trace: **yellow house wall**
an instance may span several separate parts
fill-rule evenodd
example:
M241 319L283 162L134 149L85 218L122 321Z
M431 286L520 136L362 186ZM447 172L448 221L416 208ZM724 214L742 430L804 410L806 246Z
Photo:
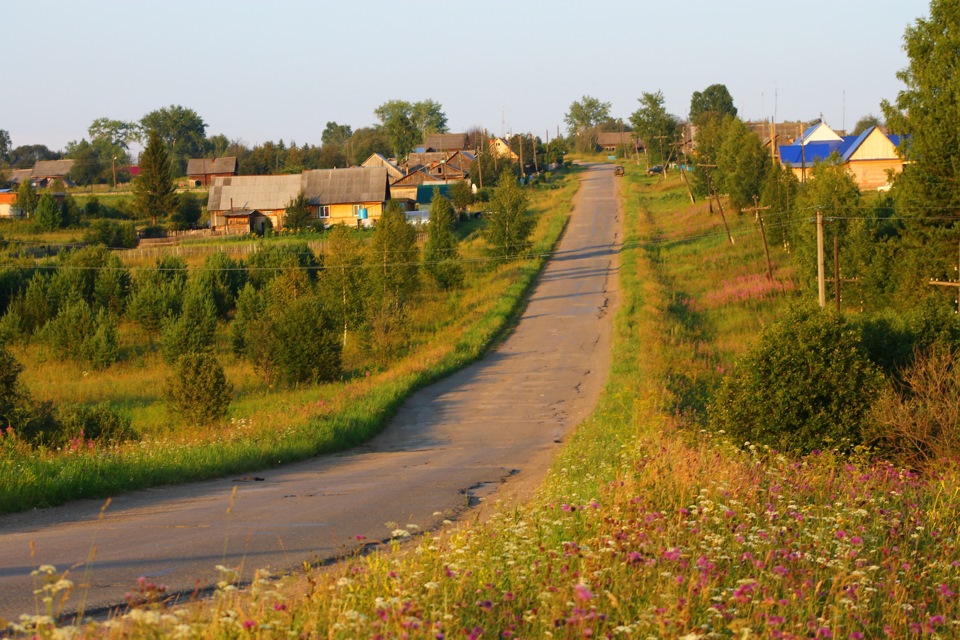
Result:
M330 217L322 219L325 224L346 224L352 226L356 226L357 218L354 212L354 203L348 204L338 204L330 205ZM365 203L357 203L362 208L366 208L368 213L367 221L373 221L377 220L381 217L383 208L383 203L379 202L369 202Z
M887 172L891 170L897 173L901 172L903 167L903 161L899 159L886 160L870 160L856 161L852 160L845 166L853 176L861 190L875 189L888 183Z

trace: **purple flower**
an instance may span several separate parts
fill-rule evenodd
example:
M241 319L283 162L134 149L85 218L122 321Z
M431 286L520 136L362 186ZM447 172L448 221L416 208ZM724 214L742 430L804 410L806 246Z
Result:
M574 586L576 600L585 601L592 599L594 595L587 586L581 583Z

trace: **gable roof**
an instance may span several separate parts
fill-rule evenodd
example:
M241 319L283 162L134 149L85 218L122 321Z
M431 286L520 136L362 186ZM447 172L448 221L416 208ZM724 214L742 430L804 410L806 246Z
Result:
M841 136L834 131L824 122L821 121L807 128L803 133L800 140L804 144L809 144L817 142L822 142L842 140Z
M463 150L468 147L468 137L466 133L435 133L433 134L428 134L423 145L424 149L432 149L438 151L448 151Z
M65 159L61 160L57 160L37 161L34 166L30 174L30 178L37 178L60 177L65 176L72 168L75 161L71 159Z
M210 158L192 158L188 160L187 169L187 175L229 174L235 174L237 171L237 158L232 157Z
M246 210L283 210L301 191L301 175L258 175L256 176L240 176L216 177L209 191L207 207L209 211Z
M29 168L30 169L15 169L9 171L9 176L10 182L18 184L24 180L29 180L31 176L33 169Z
M430 174L428 168L421 165L419 165L407 173L404 177L392 183L391 186L400 187L424 184L425 183L439 182L436 177Z
M880 135L889 142L889 146L883 144L882 140L878 141L881 148L885 147L890 150L887 154L873 158L861 158L859 160L892 159L897 157L896 150L900 143L900 136L889 136L877 127L871 127L858 136L849 136L839 137L835 140L809 142L802 144L798 141L790 145L783 145L779 147L781 161L784 165L796 168L806 166L811 167L814 163L825 160L835 153L839 155L842 162L850 162L867 141Z
M374 153L361 164L362 167L382 167L386 169L388 176L392 179L397 179L402 178L405 174L401 168L383 155L378 153Z
M307 171L302 174L302 185L303 191L313 205L323 205L374 202L384 202L389 200L389 187L386 167L354 167L345 169L332 169Z

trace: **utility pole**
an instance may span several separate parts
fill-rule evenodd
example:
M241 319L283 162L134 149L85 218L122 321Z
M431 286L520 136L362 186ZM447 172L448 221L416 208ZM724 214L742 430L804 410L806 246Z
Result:
M740 210L745 213L754 212L756 219L759 224L765 253L767 268L767 278L772 283L774 279L772 265L763 220L760 211L772 209L770 206L759 207L758 198L754 194L754 207L747 207Z
M819 305L822 309L826 306L826 302L824 264L824 245L823 222L823 215L822 211L818 210L816 215L817 235L817 267L818 289L818 297Z
M523 139L522 135L518 135L517 137L520 153L520 172L521 183L522 185L525 177L524 155L523 150Z
M536 144L534 137L532 133L529 134L533 150L534 161L535 169L535 173L539 175L539 169L538 164Z
M960 313L960 281L939 281L931 280L929 284L937 286L944 286L953 287L958 290L958 313ZM960 260L958 260L958 278L960 278Z
M717 165L707 164L700 164L701 167L707 170L708 196L708 202L711 194L715 197L723 224L729 239L731 245L735 244L734 238L733 238L726 220L725 213L718 193L712 188L712 184L710 180L709 168L715 168Z

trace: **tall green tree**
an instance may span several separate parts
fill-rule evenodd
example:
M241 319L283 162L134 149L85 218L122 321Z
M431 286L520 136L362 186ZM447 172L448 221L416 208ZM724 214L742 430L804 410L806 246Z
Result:
M140 157L140 172L133 185L135 205L140 214L151 218L152 224L156 225L158 219L166 216L176 207L176 195L172 177L170 159L164 144L158 132L151 130L146 147Z
M771 163L759 137L738 118L731 116L726 118L722 133L722 140L716 161L718 173L721 182L722 192L727 194L732 208L738 211L754 203L754 199L761 195L766 172Z
M572 102L564 118L570 136L574 138L577 151L591 151L596 145L598 127L610 118L611 103L602 101L592 96L585 95L578 101Z
M956 221L960 206L960 75L957 71L960 45L960 0L931 0L929 17L917 19L904 33L904 48L909 59L908 66L896 74L905 87L893 102L883 101L881 106L890 132L906 136L900 147L906 161L904 169L894 182L893 194L898 214L915 221L905 227L904 240L910 259L902 265L909 288L916 290L929 278L953 277L957 242L960 237L960 226Z
M298 195L291 199L286 206L283 227L293 231L299 231L309 226L311 219L311 211L309 205L309 201L302 190Z
M464 275L463 266L459 258L458 239L454 230L455 214L452 202L439 194L439 189L435 187L430 210L429 221L427 226L428 238L423 251L424 269L440 289L449 289L458 287L463 283Z
M32 217L36 210L39 201L39 197L32 185L30 179L26 179L21 181L18 187L16 205L25 217Z
M429 99L414 103L402 100L391 100L382 104L374 110L397 158L403 157L418 145L427 133L442 133L447 131L447 119L439 103Z
M377 224L369 245L368 258L370 284L372 297L388 301L390 305L397 309L404 308L419 287L418 273L419 263L419 249L416 243L416 229L407 220L404 212L396 201L390 201Z
M51 194L45 192L40 198L34 216L34 229L39 232L48 232L61 228L63 220L60 205Z
M632 126L639 139L643 141L652 162L656 164L664 163L670 155L671 145L679 141L680 131L680 123L677 117L667 112L665 105L665 99L661 90L654 93L644 92L639 100L641 107L631 115L630 120Z
M11 139L8 132L6 130L0 129L0 162L9 162L9 156L11 148Z
M499 178L497 187L490 201L490 212L486 215L487 221L484 233L489 245L489 252L492 256L503 259L513 259L528 250L530 246L529 238L533 230L535 222L533 218L527 214L527 197L517 180L515 174L504 172Z
M326 123L326 126L321 136L322 145L333 145L341 147L349 140L353 133L352 128L348 125L342 125L332 121Z
M690 121L699 126L702 115L709 113L736 116L737 110L733 103L733 99L725 85L721 84L714 84L709 86L701 92L697 91L692 94L690 112Z
M361 245L355 231L345 225L338 224L331 229L326 237L327 242L324 254L324 276L320 282L320 294L338 327L342 328L342 345L346 346L349 332L356 329L363 322L363 308L366 295L366 283Z
M177 105L172 105L147 113L140 121L141 135L149 138L151 134L157 134L163 142L170 157L171 167L179 175L184 175L188 158L201 156L204 152L206 133L206 124L196 111Z

